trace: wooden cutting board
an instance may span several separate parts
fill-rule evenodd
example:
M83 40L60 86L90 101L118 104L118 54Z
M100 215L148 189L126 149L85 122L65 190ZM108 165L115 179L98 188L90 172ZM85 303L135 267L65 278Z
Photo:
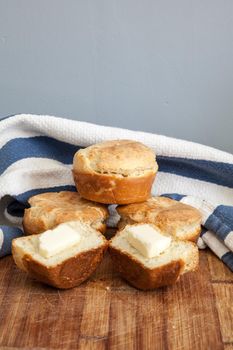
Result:
M31 280L15 266L10 256L0 260L0 349L104 349L136 349L140 350L149 349L166 349L203 350L233 349L233 275L211 252L205 251L200 253L200 269L198 273L191 273L182 277L176 285L151 292L142 292L130 287L113 272L111 261L108 255L91 279L77 288L71 290L59 291Z

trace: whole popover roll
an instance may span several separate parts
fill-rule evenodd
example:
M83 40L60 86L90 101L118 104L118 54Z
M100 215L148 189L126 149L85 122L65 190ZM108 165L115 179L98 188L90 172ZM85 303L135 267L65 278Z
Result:
M73 174L75 183L78 191L83 198L102 203L109 204L127 204L145 201L150 197L151 189L158 168L154 151L143 144L132 140L112 140L93 145L79 151L75 153L73 164Z
M104 233L106 229L106 221L109 215L108 210L104 205L85 200L76 192L66 191L59 192L51 192L38 194L32 197L28 201L30 208L24 210L23 226L25 234L30 235L35 234L39 234L47 230L53 229L63 223L71 221L81 221L90 225L95 229Z

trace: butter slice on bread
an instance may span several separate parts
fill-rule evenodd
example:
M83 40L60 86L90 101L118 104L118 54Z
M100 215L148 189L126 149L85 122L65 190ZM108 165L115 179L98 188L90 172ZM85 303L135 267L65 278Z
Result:
M196 241L201 231L201 214L197 209L191 206L166 197L152 197L144 202L121 206L116 209L121 218L117 228L121 229L128 224L145 223L151 223L157 226L162 232L167 233L181 240Z
M113 237L109 245L109 251L113 262L113 266L123 278L136 288L144 290L150 290L156 288L173 284L178 280L181 275L190 271L197 270L199 259L198 247L192 242L178 240L172 236L170 246L158 255L151 258L149 258L144 255L137 249L131 245L128 239L128 228L140 226L136 224L127 226ZM157 230L157 229L154 225L154 229Z
M70 246L64 246L64 250L58 252L51 256L46 257L40 250L40 238L44 234L41 234L26 236L14 239L12 243L12 250L13 258L17 266L22 270L26 272L32 277L40 281L57 288L65 289L74 287L79 285L87 279L95 270L103 258L106 248L107 250L108 242L100 232L94 229L90 225L77 221L62 224L65 232L65 226L70 227L74 230L76 230L80 238L77 240L77 244ZM53 236L53 231L49 234Z

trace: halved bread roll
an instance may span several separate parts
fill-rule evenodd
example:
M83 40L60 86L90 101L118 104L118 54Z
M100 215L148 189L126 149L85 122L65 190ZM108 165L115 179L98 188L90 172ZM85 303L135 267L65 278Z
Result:
M142 143L131 140L115 140L99 143L80 150L75 154L73 164L73 174L75 183L78 191L82 197L91 200L102 203L111 204L125 204L145 201L150 196L152 184L154 180L158 167L155 158L155 153L149 148Z
M180 241L172 237L171 240L170 246L157 256L150 258L148 258L141 254L140 251L130 244L128 238L128 227L138 226L136 225L128 225L123 230L118 232L111 240L109 246L109 251L113 261L113 265L117 272L134 287L143 290L150 290L156 288L173 284L178 280L181 275L190 271L194 271L197 269L199 260L199 255L197 246L191 242Z
M144 202L122 206L118 206L116 209L121 218L118 224L118 228L121 229L128 224L143 223L151 223L157 226L162 232L167 233L181 240L196 241L201 231L201 213L196 208L169 198L163 197L152 197Z
M101 261L108 246L108 242L101 233L93 229L90 225L80 222L73 221L68 223L67 225L71 225L71 228L77 231L81 238L80 242L50 257L44 257L40 252L39 245L39 241L41 234L26 236L14 239L12 243L12 250L13 258L17 266L22 270L26 272L32 277L40 281L57 288L64 289L71 288L79 285L87 279L95 270ZM49 234L53 235L53 231Z
M86 200L80 197L80 196L77 192L65 191L59 192L52 192L39 194L32 197L28 200L31 207L24 212L23 225L25 234L38 234L53 228L62 223L74 220L79 220L90 224L93 228L105 233L106 227L105 221L108 217L108 210L104 205Z

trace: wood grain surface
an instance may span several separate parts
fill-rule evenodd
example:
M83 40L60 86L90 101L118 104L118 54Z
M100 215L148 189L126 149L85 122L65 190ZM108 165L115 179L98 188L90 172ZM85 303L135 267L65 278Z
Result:
M200 253L200 272L184 275L176 285L149 292L142 292L132 288L114 273L108 254L104 260L90 280L79 287L71 290L61 291L48 287L30 279L15 266L10 256L0 260L0 349L63 349L136 349L141 350L148 349L197 350L208 349L215 350L222 349L229 350L233 349L233 275L209 250Z

